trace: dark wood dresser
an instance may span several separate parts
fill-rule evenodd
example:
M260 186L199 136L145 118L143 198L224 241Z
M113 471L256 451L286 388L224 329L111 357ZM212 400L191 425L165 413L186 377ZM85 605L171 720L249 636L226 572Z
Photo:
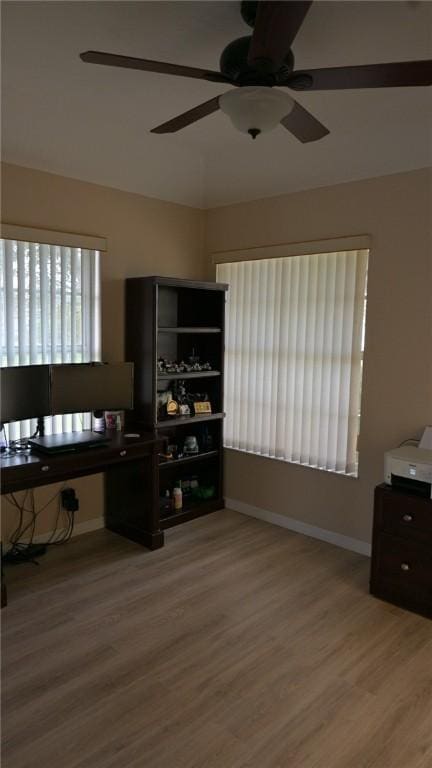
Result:
M382 484L375 489L370 591L373 595L424 615L432 616L432 500Z

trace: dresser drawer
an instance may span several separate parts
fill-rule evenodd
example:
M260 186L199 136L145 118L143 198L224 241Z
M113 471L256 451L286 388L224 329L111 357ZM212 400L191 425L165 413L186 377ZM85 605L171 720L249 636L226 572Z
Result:
M377 538L375 555L376 559L374 579L376 587L382 588L387 587L401 594L401 597L406 595L432 603L432 548L419 546L416 542L382 533Z
M416 498L410 495L406 495L402 493L384 492L382 495L380 529L401 536L417 535L423 533L432 540L432 505L429 499Z
M376 596L427 616L432 616L432 501L410 493L402 492L381 483L375 490L374 521L372 549L370 592Z

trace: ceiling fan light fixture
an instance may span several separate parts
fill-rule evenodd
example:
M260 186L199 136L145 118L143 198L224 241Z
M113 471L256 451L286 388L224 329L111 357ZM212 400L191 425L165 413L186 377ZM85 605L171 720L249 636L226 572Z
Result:
M270 131L276 127L282 119L290 113L294 106L294 102L289 95L279 90L266 86L245 86L225 93L219 97L219 107L231 120L234 126L241 132L248 133L254 138L260 133Z

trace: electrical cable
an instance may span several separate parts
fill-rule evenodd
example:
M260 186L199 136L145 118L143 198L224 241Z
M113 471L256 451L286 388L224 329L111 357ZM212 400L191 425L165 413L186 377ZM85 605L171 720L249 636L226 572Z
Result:
M31 537L29 542L23 542L24 545L31 546L33 542L36 520L37 514L35 510L34 491L32 489L30 492L31 506L31 510L25 510L24 506L22 511L30 513L31 517L30 521L23 527L20 530L18 538L21 538L26 531L32 526L32 532ZM13 543L17 544L20 542L16 541Z
M26 509L25 504L29 491L26 491L22 504L19 504L12 493L12 502L19 510L20 514L18 526L10 537L10 541L12 545L11 549L4 556L5 561L15 563L30 561L36 562L34 559L34 545L33 545L37 516L35 510L34 493L30 490L31 509ZM18 541L26 533L29 528L31 528L30 540L23 542ZM23 519L24 513L30 514L31 518L27 524L23 526Z
M397 447L401 447L409 443L413 443L416 445L418 445L420 441L419 439L413 438L408 438L399 444Z
M61 492L59 492L58 497L58 508L55 526L53 531L48 541L44 542L45 546L54 545L64 543L69 540L72 534L73 528L73 515L69 510L65 510L68 520L67 527L62 530L59 535L58 539L54 538L58 530L60 517L62 511L61 500Z
M42 548L67 542L72 536L74 524L74 514L69 510L64 510L67 517L67 525L59 530L61 514L63 510L61 504L61 493L67 483L63 483L61 487L40 509L36 510L35 503L34 490L26 490L21 503L12 492L8 497L9 502L20 512L17 526L11 535L9 540L12 546L5 556L5 560L11 562L21 562L30 561L38 563L31 554L35 546ZM34 545L34 540L37 518L57 497L58 507L54 528L48 540ZM31 528L30 539L25 541L20 540ZM24 514L30 515L30 520L24 525ZM30 504L27 506L27 500L30 493Z
M10 503L17 507L20 513L19 519L17 527L12 534L10 538L12 542L18 534L19 538L19 532L23 524L24 506L20 506L16 500L13 493L10 495L12 500L9 498ZM28 494L28 490L26 490L25 495L23 501L23 505L24 505Z
M18 527L11 536L10 540L13 546L21 545L19 547L26 546L32 543L32 538L29 542L19 543L19 540L28 529L29 527L33 525L33 532L32 537L34 534L35 512L34 511L34 497L30 491L31 509L25 508L25 503L28 493L27 491L21 506L13 497L15 503L14 504L18 509L20 513L20 518ZM30 521L25 525L23 525L24 513L32 515Z
M37 514L39 514L45 510L58 496L61 492L67 486L65 481L57 492L38 510ZM5 497L7 498L9 502L18 508L20 508L25 502L26 497L29 492L28 490L24 493L26 494L21 505L12 493ZM33 510L25 510L24 511L30 512ZM33 493L33 491L30 492Z

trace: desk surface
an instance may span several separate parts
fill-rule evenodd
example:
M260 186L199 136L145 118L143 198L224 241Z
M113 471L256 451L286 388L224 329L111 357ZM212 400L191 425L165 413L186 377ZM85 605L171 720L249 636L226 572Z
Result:
M126 437L124 432L108 432L110 442L101 446L80 449L64 453L43 454L28 450L9 456L1 455L1 493L3 494L34 487L45 485L74 477L78 477L105 471L110 465L139 459L161 450L163 442L152 433L140 433L139 437Z

